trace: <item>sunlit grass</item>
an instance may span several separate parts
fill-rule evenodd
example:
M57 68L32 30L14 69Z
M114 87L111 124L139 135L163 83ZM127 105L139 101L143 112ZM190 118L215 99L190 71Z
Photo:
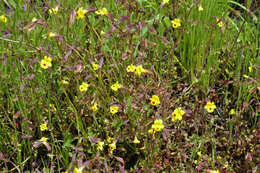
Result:
M115 171L126 172L234 172L258 171L259 155L258 157L259 101L259 21L256 1L239 2L223 0L210 1L206 0L196 1L191 0L169 1L144 0L132 1L59 1L42 1L8 0L0 5L0 142L0 171L31 172L111 172Z

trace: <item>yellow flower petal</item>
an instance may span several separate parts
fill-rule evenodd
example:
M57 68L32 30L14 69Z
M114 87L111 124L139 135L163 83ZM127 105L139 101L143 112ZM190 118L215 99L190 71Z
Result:
M181 22L180 19L176 18L175 19L171 21L172 25L172 27L176 29L177 28L181 26Z

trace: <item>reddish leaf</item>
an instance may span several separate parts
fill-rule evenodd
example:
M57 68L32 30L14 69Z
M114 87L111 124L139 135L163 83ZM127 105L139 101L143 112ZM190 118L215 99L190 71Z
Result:
M148 28L151 33L153 34L157 34L156 30L152 27L152 26Z
M28 136L21 136L22 139L29 139L33 137L30 135Z
M246 158L250 163L252 160L252 155L249 153L247 153Z
M127 59L127 58L130 54L128 51L124 53L123 53L121 57L123 61L124 60Z
M71 13L70 12L70 17L69 22L72 26L74 24L75 20L76 13L74 9L73 9Z
M123 158L119 157L116 157L115 155L115 159L120 162L124 165L124 161Z
M12 117L15 119L16 119L21 115L21 111L19 111Z
M119 169L120 173L124 173L125 172L124 169L124 165L123 167L120 163L119 165Z
M164 44L169 44L169 41L164 37L162 37L162 40Z
M13 99L13 102L19 101L17 100L20 98L16 97Z
M70 56L72 52L72 48L69 48L69 49L64 57L64 61L66 62L67 61L69 56Z

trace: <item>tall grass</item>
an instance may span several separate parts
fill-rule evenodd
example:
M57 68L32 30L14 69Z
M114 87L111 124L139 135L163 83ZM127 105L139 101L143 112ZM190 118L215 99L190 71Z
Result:
M255 172L259 170L258 142L259 118L259 10L255 5L256 1L248 0L243 3L229 0L174 0L164 4L158 0L116 1L111 0L101 1L37 1L9 0L12 10L7 10L4 3L0 4L0 15L5 14L8 20L6 23L0 22L0 141L0 171L9 172L41 171L46 172L76 172L79 167L85 172L110 172L114 171L127 172L209 172L213 170L244 172L249 170ZM155 119L163 119L164 129L152 134L148 132L153 126ZM146 72L138 75L125 69L130 65L142 65ZM177 108L182 108L185 112L182 119L173 122L171 114ZM40 64L45 55L52 58L52 66L44 70ZM215 102L217 109L211 113L205 110L206 102ZM83 19L77 19L77 11L81 7L88 10ZM160 104L154 106L149 102L153 94L159 96ZM84 81L90 85L86 92L81 92L79 88ZM175 19L180 19L181 26L173 29L171 21ZM109 12L105 15L99 15L94 12L105 7ZM112 91L111 86L117 82L122 85L118 91ZM111 105L118 106L119 111L113 115L110 110ZM116 144L116 149L112 151L109 136ZM51 14L49 10L58 6L58 14ZM44 131L39 127L46 122L48 130ZM97 144L104 141L104 150L99 149ZM96 103L99 109L94 112L91 108ZM47 142L39 141L42 137L48 137ZM96 71L93 67L92 63L100 65ZM56 33L54 37L49 36L49 32ZM235 110L235 114L230 114L231 109ZM140 142L134 142L135 136ZM204 9L199 11L199 5ZM69 84L63 84L64 79ZM38 20L32 22L33 17Z

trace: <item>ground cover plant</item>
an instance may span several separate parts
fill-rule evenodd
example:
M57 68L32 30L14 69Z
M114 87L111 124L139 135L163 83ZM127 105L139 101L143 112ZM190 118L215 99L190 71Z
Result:
M236 1L228 0L64 0L4 0L0 6L0 172L7 172L192 172L254 172L259 172L260 168L259 94L260 90L259 73L260 66L259 49L259 2L255 0Z

